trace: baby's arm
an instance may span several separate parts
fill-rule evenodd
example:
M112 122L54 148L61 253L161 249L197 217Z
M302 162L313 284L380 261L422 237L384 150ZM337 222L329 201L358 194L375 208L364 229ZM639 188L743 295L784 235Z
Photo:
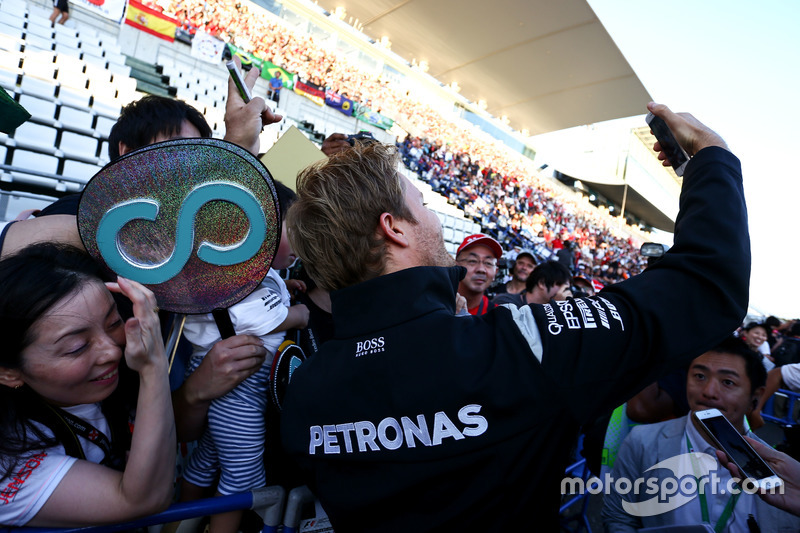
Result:
M308 323L310 313L307 307L303 304L297 304L289 307L287 315L283 322L270 332L269 334L281 332L296 328L298 329L302 329L306 327Z

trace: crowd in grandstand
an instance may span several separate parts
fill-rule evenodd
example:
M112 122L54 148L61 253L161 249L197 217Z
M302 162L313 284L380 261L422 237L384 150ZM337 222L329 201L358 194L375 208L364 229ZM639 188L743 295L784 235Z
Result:
M643 267L637 252L642 241L641 234L629 227L623 232L617 229L619 221L593 207L586 200L578 200L540 179L531 161L511 151L501 143L462 120L446 116L395 87L380 75L367 72L346 58L320 45L314 37L294 31L265 10L246 2L227 0L153 0L152 6L178 19L189 32L202 30L272 62L291 72L368 106L395 119L406 131L417 132L421 137L407 139L402 147L406 161L437 189L482 224L486 230L510 247L532 247L537 244L558 249L564 239L574 243L577 258L588 275L605 276L612 262L633 275Z
M555 187L542 180L523 180L518 177L502 174L491 167L482 167L467 153L454 152L450 147L439 142L408 136L399 145L405 164L415 171L436 190L482 225L485 230L508 248L541 249L544 256L568 246L573 251L571 271L609 280L613 282L638 273L646 266L638 251L638 243L631 238L621 237L592 206L557 194Z

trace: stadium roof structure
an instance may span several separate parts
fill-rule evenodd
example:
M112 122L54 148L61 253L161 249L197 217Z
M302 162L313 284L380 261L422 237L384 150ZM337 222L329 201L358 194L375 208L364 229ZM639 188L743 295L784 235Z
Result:
M650 96L591 8L585 0L501 0L494 2L477 0L316 0L329 13L343 6L348 16L358 20L360 31L376 40L386 37L391 41L391 50L407 61L427 62L429 75L446 84L457 83L461 88L460 94L473 102L486 101L486 111L497 117L507 116L511 127L522 132L524 128L534 135L617 118L642 114Z

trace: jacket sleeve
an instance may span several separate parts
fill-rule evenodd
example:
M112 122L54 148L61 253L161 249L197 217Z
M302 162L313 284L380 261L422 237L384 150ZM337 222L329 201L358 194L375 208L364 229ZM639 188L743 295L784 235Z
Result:
M750 272L750 247L740 165L737 158L722 148L710 147L699 151L686 168L673 246L660 261L639 275L609 287L594 297L557 302L531 307L541 335L542 347L541 361L545 373L559 384L563 402L578 421L582 422L618 406L648 384L713 347L738 327L747 310Z

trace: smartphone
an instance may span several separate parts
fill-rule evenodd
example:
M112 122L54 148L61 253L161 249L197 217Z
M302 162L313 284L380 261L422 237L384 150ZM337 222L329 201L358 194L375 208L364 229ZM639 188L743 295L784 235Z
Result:
M660 118L651 113L647 113L646 121L659 143L663 152L669 161L678 176L683 176L685 168L690 158L686 151L680 145L665 122Z
M769 466L731 424L718 409L710 409L694 413L700 423L715 442L718 449L723 450L737 466L744 477L752 479L758 488L767 490L776 488L782 485L782 481Z
M228 60L226 66L239 92L245 103L248 103L252 98L251 92L246 85L241 71L233 60Z

